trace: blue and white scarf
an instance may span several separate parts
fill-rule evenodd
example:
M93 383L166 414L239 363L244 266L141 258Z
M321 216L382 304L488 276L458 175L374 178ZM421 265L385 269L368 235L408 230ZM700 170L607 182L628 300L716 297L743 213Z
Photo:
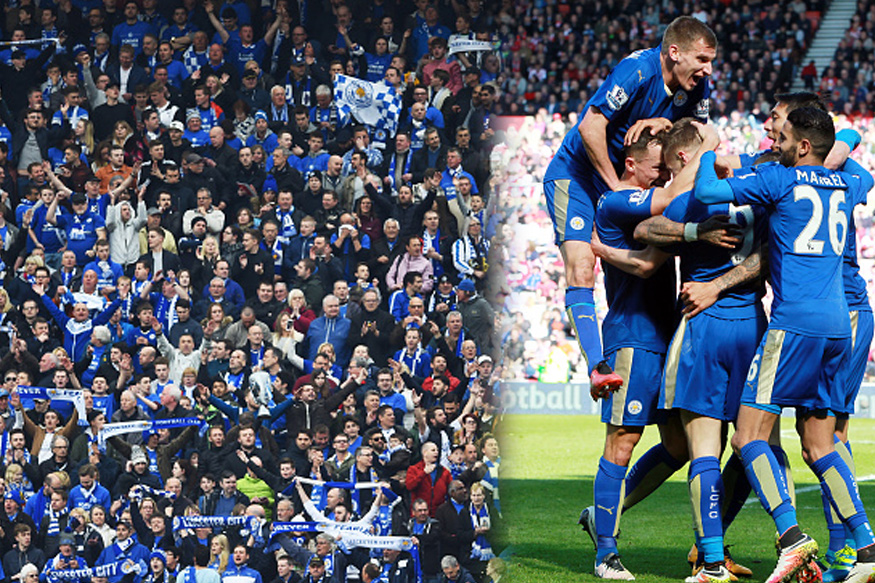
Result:
M49 506L47 510L49 518L49 523L46 532L46 536L60 536L60 520L67 515L68 511L66 507L60 511L56 512Z
M361 512L361 507L360 488L356 488L355 486L357 482L357 468L355 464L353 464L350 469L350 478L349 482L353 485L351 497L352 509L353 513L360 514ZM378 479L376 472L373 468L368 468L369 479L371 483L376 483Z
M476 535L472 545L470 558L482 561L487 561L495 557L494 553L489 542L484 534ZM470 517L472 526L475 530L479 528L490 528L491 522L487 506L485 503L478 512L472 503L470 506Z
M487 472L483 479L480 482L487 490L491 492L493 500L492 501L494 506L500 517L501 517L501 511L499 495L499 489L498 474L501 461L500 457L494 462L484 457L483 462L487 468Z

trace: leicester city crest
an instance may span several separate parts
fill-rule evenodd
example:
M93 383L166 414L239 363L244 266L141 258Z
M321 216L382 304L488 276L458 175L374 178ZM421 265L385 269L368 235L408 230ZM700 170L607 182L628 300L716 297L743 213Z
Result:
M681 89L676 92L673 98L673 105L676 107L681 107L686 103L688 99L688 95L685 91Z
M349 84L344 90L344 99L348 104L354 108L358 108L365 109L371 107L373 103L373 88L370 83L357 81L353 79L349 79Z

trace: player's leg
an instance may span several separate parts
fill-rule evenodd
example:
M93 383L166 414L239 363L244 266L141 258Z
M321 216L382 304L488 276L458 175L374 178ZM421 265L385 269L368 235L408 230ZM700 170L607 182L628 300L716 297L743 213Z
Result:
M724 419L735 426L742 396L752 360L756 354L758 346L767 329L767 319L761 309L761 305L756 305L756 315L748 318L730 321L727 326L721 322L721 329L710 333L708 337L729 337L722 344L721 361L728 376L726 394L724 400ZM740 457L733 453L727 459L722 472L725 494L722 510L724 539L729 527L743 507L751 491L751 486L745 474L744 465ZM733 574L747 577L752 576L751 570L734 562L727 552L727 566ZM775 427L780 423L777 419Z
M792 469L786 452L783 448L781 438L781 421L779 416L772 428L768 441L769 445L775 457L778 461L782 476L787 486L788 492L790 496L791 503L796 506L795 484L792 473Z
M660 437L660 442L652 447L639 458L629 472L626 479L626 493L623 503L623 513L648 496L677 471L682 468L689 458L687 447L687 442L680 416L675 412L670 412L665 422L659 425Z
M724 492L720 469L720 458L722 451L723 421L683 410L681 415L688 443L690 458L688 481L698 548L704 564L703 569L690 579L699 583L730 581L731 575L724 565L724 551L721 512Z
M567 287L565 305L569 320L575 331L581 351L587 362L587 370L591 376L593 394L618 386L622 380L610 370L604 359L593 294L595 279L594 273L595 259L590 243L594 226L595 210L593 199L602 193L588 193L576 179L550 180L544 183L544 191L549 212L553 221L556 240L564 261Z
M565 265L566 279L568 286L565 297L565 306L569 321L574 329L582 353L586 360L591 379L591 390L594 397L600 396L604 390L621 385L621 380L604 360L600 335L594 300L594 275L595 259L589 242L568 240L561 245L560 249Z
M829 535L829 547L824 557L822 565L823 571L823 579L825 583L833 583L844 580L856 561L856 545L850 528L844 524L831 503L825 484L821 482L821 499ZM837 416L834 437L834 446L836 451L844 461L848 467L852 476L856 476L856 467L848 444L841 439L847 437L848 418Z
M856 397L863 379L868 361L868 354L875 330L872 310L863 309L850 311L852 338L851 355L845 385L845 394L838 404L831 407L836 417L835 437L834 441L836 450L848 466L852 475L856 477L856 470L849 438L849 417L854 411ZM831 505L828 496L822 490L822 498L825 516L830 536L829 548L825 556L825 562L828 567L823 574L825 583L830 583L843 580L856 560L855 544L851 532L840 520Z
M645 426L654 424L657 419L657 401L659 380L664 362L664 355L626 347L609 354L609 362L624 381L618 390L608 394L602 403L602 420L607 426L604 454L600 461L594 485L594 508L585 510L581 518L583 522L592 516L594 524L584 522L584 527L595 540L596 548L596 575L603 578L620 579L629 579L633 576L619 561L616 539L625 491L625 480L628 467L635 447L638 443Z
M624 513L645 498L667 479L683 466L689 458L684 430L675 402L678 386L682 394L684 388L688 385L698 348L698 340L693 333L693 324L684 318L680 323L672 339L660 379L659 388L658 406L661 410L660 442L652 447L639 458L629 472L626 482L626 495L623 508Z
M788 580L807 564L817 551L817 543L801 531L798 525L795 508L792 504L779 464L767 441L780 409L769 410L743 404L739 412L738 427L731 441L735 453L740 456L745 467L745 472L762 505L772 518L779 534L780 555L777 566L766 582L771 583Z
M624 485L627 469L633 452L642 435L643 427L619 426L607 423L605 445L594 483L594 515L596 542L596 573L599 577L614 579L628 579L633 576L619 563L616 537L618 532L624 492Z
M851 530L857 553L857 563L848 574L847 581L860 583L875 575L875 538L857 489L856 483L850 469L834 447L835 418L824 413L806 415L803 420L802 443L804 458L818 477L831 505L842 521Z

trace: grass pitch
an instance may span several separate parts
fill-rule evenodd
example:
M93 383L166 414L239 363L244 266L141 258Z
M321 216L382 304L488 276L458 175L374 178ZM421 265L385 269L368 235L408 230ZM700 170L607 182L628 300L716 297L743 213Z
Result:
M589 539L576 523L581 509L592 503L592 485L603 446L604 427L595 416L547 416L520 415L506 417L503 422L502 455L502 506L506 509L507 541L515 553L509 577L516 583L577 583L581 581L601 581L592 574L595 554ZM693 541L691 513L687 492L685 467L653 494L623 516L619 546L625 566L643 583L676 582L691 574L685 559ZM726 543L732 545L733 558L754 570L753 581L764 581L775 565L774 524L753 496L728 531ZM816 538L825 552L828 540L816 478L801 460L798 439L792 429L792 419L783 419L783 441L790 457L797 490L797 502L800 524L804 530ZM850 435L860 481L860 491L870 518L875 517L875 420L852 420ZM658 440L656 428L648 428L633 457L633 461Z

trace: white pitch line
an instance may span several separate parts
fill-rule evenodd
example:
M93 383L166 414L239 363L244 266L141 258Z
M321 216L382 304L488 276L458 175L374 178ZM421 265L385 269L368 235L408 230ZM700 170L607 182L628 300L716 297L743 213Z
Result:
M795 489L796 494L811 492L820 490L820 485L810 485L797 488ZM859 477L856 479L856 483L875 481L875 474ZM751 504L760 503L758 498L754 493L745 501L744 506L747 506Z

